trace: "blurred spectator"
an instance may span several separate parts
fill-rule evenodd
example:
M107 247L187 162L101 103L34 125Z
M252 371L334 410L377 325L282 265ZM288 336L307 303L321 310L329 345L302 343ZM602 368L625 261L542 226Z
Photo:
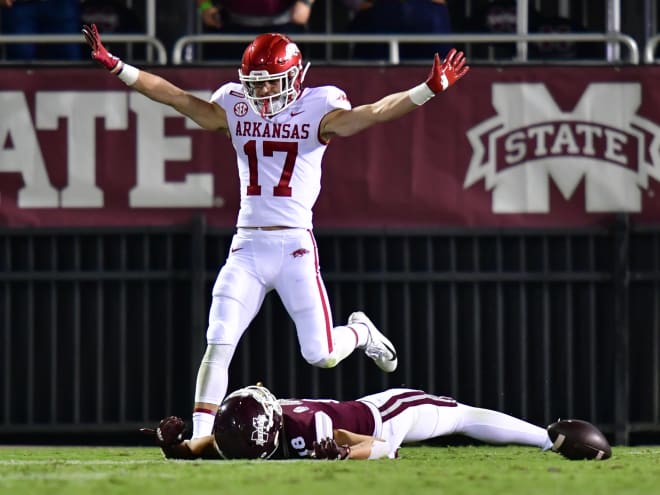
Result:
M500 33L516 34L517 30L517 8L515 0L489 0L475 9L476 15L467 23L466 30L471 32ZM602 49L598 43L579 43L566 41L560 42L529 43L528 58L532 60L564 60L597 58L602 56ZM550 17L544 16L534 8L530 8L529 12L528 27L528 33L579 33L585 31L584 27L570 19L558 16ZM516 54L516 45L512 43L499 43L491 45L477 44L472 51L473 57L482 58L489 58L489 49L493 59L513 59Z
M81 14L82 24L89 25L96 24L102 34L145 33L145 25L133 9L127 7L126 2L119 0L82 0L81 7ZM107 47L114 55L123 58L144 58L145 44L130 45L125 43L113 44L108 43Z
M81 16L83 24L91 25L96 24L100 32L105 33L144 33L144 25L133 9L127 7L125 2L118 0L82 0L81 5Z
M314 0L196 0L202 23L203 32L207 34L257 34L271 32L276 32L286 34L293 34L305 32ZM241 58L247 42L239 43L223 43L214 46L208 43L203 45L203 59L222 58L232 59Z
M530 59L541 60L566 60L593 59L604 58L604 43L590 43L567 41L562 42L550 42L534 43L529 46L529 55ZM534 23L530 28L530 32L541 33L552 33L556 34L569 33L582 33L587 31L583 26L568 18L557 16L545 16L537 15Z
M80 14L80 0L0 0L0 6L3 7L1 15L1 33L8 34L80 34L81 23ZM12 44L6 44L7 59L14 60L77 60L81 58L81 47L80 43L68 44Z
M451 24L447 0L374 0L361 2L352 21L349 26L349 31L356 34L451 34ZM400 43L399 48L400 60L431 60L437 51L443 58L449 49L449 45L444 43L423 44L419 43ZM356 43L353 56L360 59L374 59L389 60L389 46L385 44L372 44Z
M507 0L488 0L476 6L474 11L475 13L472 18L467 20L466 30L469 32L495 34L515 34L517 31L517 7L515 1ZM512 59L516 54L516 45L513 43L495 43L491 45L481 44L474 45L472 51L473 57L485 58L504 59ZM534 16L535 12L529 15Z

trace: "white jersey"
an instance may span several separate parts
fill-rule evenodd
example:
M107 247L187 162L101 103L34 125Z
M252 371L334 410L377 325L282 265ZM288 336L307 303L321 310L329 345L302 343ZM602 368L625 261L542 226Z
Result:
M210 99L225 110L233 146L236 152L241 191L241 201L236 227L283 226L309 229L313 228L312 209L320 193L322 158L328 144L322 142L319 133L319 125L325 115L335 109L350 109L351 105L343 91L333 86L306 88L295 102L283 111L271 117L263 117L255 113L248 104L241 83L227 83L217 90Z

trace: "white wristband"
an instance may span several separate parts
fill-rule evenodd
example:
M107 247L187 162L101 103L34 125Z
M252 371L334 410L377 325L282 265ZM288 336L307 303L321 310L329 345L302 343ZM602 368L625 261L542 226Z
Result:
M132 86L137 81L139 73L139 69L135 67L125 63L123 65L119 72L117 73L117 77L128 86Z
M408 91L408 95L411 101L418 106L422 105L436 95L429 87L426 83L421 83L421 84L413 88Z

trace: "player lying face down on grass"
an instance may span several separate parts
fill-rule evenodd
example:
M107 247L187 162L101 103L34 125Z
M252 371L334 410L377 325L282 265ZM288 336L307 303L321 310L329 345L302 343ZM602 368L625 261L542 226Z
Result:
M391 389L351 401L299 399L277 399L267 388L258 385L245 387L228 395L217 412L213 434L189 440L183 439L185 423L178 417L166 417L153 432L166 458L185 459L304 459L363 459L396 458L401 445L448 435L458 434L491 444L516 444L536 447L544 451L557 447L547 430L501 412L465 405L449 397L432 395L420 390L400 388ZM599 458L607 458L612 454L607 444ZM588 452L583 458L591 457ZM564 441L566 447L571 441Z
M309 364L324 368L333 368L356 349L362 350L384 372L395 372L398 363L396 349L361 310L351 313L346 324L334 325L326 290L319 267L317 246L313 233L313 208L320 193L323 156L331 139L352 136L372 126L402 117L451 87L469 71L463 52L451 50L443 61L436 53L428 79L412 88L387 95L373 102L353 107L344 91L334 86L304 87L303 83L309 64L304 65L301 51L290 38L278 33L260 34L245 50L238 72L239 82L227 82L216 89L209 100L203 100L157 75L129 65L108 52L95 25L83 26L83 33L91 49L91 57L130 87L154 101L170 106L205 129L215 131L230 139L235 151L240 185L240 206L236 224L237 230L212 290L206 338L207 346L197 374L193 411L193 438L210 435L216 412L227 391L229 366L239 341L260 308L267 293L275 289L295 324L302 355Z

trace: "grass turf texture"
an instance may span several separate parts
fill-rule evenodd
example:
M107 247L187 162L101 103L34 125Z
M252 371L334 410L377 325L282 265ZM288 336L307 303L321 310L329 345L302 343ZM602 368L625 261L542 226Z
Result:
M557 454L526 447L458 446L419 446L402 447L398 460L359 461L165 461L157 448L131 447L50 447L0 446L0 494L25 495L83 494L188 495L272 495L302 493L317 495L359 494L364 495L415 494L475 494L538 495L601 494L660 495L660 447L614 447L612 459L604 461L568 461Z

